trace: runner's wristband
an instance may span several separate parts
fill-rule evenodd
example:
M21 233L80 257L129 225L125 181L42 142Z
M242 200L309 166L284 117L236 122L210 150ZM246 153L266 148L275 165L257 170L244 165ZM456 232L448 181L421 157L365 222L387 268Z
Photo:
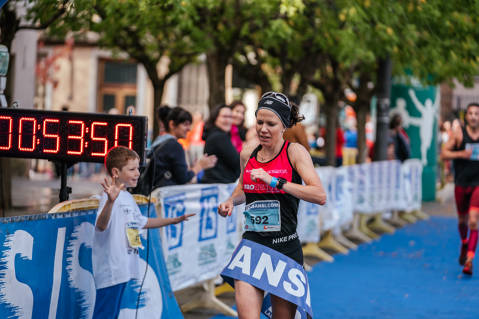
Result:
M278 184L278 179L276 177L272 177L270 184L271 187L276 188L277 184Z

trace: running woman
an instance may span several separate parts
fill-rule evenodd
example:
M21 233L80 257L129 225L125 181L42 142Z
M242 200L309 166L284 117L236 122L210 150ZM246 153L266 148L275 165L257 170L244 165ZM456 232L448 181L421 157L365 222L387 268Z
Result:
M298 108L290 103L288 99L283 93L269 92L261 96L256 113L256 131L259 138L259 145L253 149L249 146L243 148L240 157L241 173L237 186L229 199L219 205L218 212L223 217L231 215L234 206L246 202L244 233L242 238L273 249L292 259L302 266L303 262L302 248L296 232L299 199L322 205L326 203L326 194L319 178L314 168L310 154L303 146L297 143L290 143L282 138L285 129L291 127L303 119L298 113ZM259 318L264 295L264 291L244 281L235 279L235 298L240 318ZM272 311L275 318L294 318L297 305L271 294Z
M465 118L465 127L460 127L453 131L452 136L445 145L442 151L442 157L445 159L452 159L455 172L454 180L455 184L455 197L458 216L458 227L461 240L461 245L459 263L464 266L463 273L468 275L472 275L473 261L476 249L478 238L479 198L479 103L472 103L467 106Z

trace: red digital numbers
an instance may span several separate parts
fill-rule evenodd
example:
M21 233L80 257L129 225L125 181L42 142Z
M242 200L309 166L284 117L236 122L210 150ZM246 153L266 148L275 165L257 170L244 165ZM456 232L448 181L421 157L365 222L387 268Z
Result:
M67 154L72 155L82 155L84 151L84 132L85 124L83 121L77 120L70 120L68 121L69 127L69 132L74 131L75 133L79 130L74 128L78 125L80 130L78 135L68 135L67 140L67 146L68 144L67 150ZM71 144L70 140L78 140L79 142L79 147L75 150L71 150L70 148L70 144Z
M13 120L11 116L0 116L0 132L2 136L6 136L6 141L4 141L0 139L0 150L8 150L11 148L12 144L12 128Z
M59 152L60 146L60 138L58 134L59 132L59 119L45 119L43 123L43 135L45 139L44 141L44 145L47 144L47 138L50 139L54 139L54 145L56 145L52 148L48 148L44 146L43 151L43 152L47 153L51 153L55 154ZM47 125L51 123L57 123L58 125L57 124L56 134L52 134L52 132L48 133L47 131L48 129ZM50 129L55 125L49 125Z
M135 136L136 130L142 131L145 127L146 119L141 119L141 123L136 117L131 119L114 117L106 115L85 115L78 113L72 114L46 111L13 109L6 112L0 108L0 156L32 158L41 158L77 162L85 161L96 162L101 162L110 148L121 145L132 149L144 151L144 140Z
M105 122L93 122L91 126L91 140L94 141L98 141L103 143L102 152L92 152L91 155L94 156L98 156L103 157L106 155L108 148L108 139L104 137L99 137L94 133L96 133L95 128L98 126L105 126L109 125Z
M130 124L117 124L115 127L115 143L114 145L115 147L119 145L119 141L127 141L128 145L126 146L130 149L132 149L133 139L133 126ZM120 137L120 130L125 131L123 130L128 130L128 137L127 139L121 138L123 139L118 138Z
M19 131L18 146L19 150L29 152L34 152L36 145L36 136L37 122L35 118L26 117L22 117L19 121ZM31 143L31 146L23 147L26 141L27 142ZM30 132L29 128L30 124L32 127ZM32 140L25 140L30 139Z

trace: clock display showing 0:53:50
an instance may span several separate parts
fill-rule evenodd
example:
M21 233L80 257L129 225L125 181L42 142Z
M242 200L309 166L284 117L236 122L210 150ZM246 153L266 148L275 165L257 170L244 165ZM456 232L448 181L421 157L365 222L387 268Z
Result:
M146 146L147 118L142 116L133 116L113 115L94 113L83 113L59 112L22 109L0 108L0 157L40 158L60 161L81 162L103 162L107 151L112 147L121 145L137 151L143 161Z

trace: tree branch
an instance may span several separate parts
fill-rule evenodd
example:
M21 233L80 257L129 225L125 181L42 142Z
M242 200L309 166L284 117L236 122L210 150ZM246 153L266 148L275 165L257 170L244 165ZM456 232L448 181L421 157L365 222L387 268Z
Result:
M47 28L53 23L61 17L66 11L66 7L69 1L68 0L64 0L62 5L58 10L51 18L44 22L39 25L20 25L17 30L27 29L32 30L43 30Z

